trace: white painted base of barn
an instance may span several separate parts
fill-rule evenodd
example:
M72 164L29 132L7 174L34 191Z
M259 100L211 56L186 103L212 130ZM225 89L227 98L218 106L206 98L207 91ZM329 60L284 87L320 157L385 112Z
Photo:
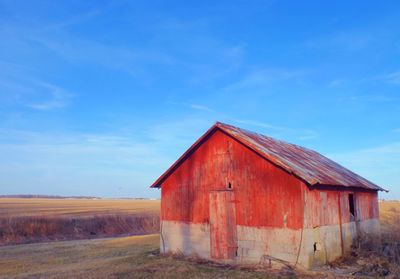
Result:
M342 224L340 229L340 225L320 226L320 227L295 230L286 228L255 227L241 226L236 226L237 248L237 253L233 260L223 260L223 262L246 264L265 263L286 263L293 265L300 266L307 269L333 261L342 255L342 241L344 252L348 252L354 239L357 235L357 231L376 235L380 235L380 225L378 219L370 219L361 221ZM161 226L160 249L161 253L181 253L184 255L195 255L202 258L220 261L210 257L210 228L209 224L198 224L163 220Z

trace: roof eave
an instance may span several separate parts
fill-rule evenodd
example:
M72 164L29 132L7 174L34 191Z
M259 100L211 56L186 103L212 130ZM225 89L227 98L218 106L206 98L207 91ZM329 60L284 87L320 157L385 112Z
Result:
M313 184L307 184L312 188L335 188L346 189L359 190L374 191L378 191L389 192L389 191L379 186L375 185L374 184L374 188L370 187L367 187L363 185L337 185L327 184L315 183Z

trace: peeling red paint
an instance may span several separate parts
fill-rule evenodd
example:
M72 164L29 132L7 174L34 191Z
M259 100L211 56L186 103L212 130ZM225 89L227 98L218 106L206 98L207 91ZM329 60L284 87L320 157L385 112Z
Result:
M206 141L172 174L164 182L162 188L162 198L161 219L166 220L184 221L198 223L209 222L209 195L210 191L226 190L230 182L233 192L235 192L236 220L237 225L250 226L259 226L282 227L297 229L302 227L304 205L301 198L301 188L306 187L304 183L293 176L288 174L249 150L240 143L220 131L217 131Z
M351 220L349 204L349 194L353 194L355 198L357 215L357 220L362 220L379 218L379 213L377 192L347 191L349 190L328 190L326 191L320 190L307 191L307 197L309 209L309 213L306 218L305 227L313 228L314 227L327 225L338 224L339 217L344 224L356 220ZM340 206L338 202L338 194L340 198ZM339 216L339 212L341 212L341 216Z
M209 195L210 191L226 190L229 182L236 196L235 201L237 212L236 221L238 225L255 226L285 227L295 229L303 227L304 204L301 192L303 188L307 196L308 206L312 214L308 215L305 223L305 227L311 227L334 224L338 224L338 215L337 190L310 190L304 182L264 159L233 138L218 130L217 130L205 141L162 183L162 198L161 219L199 223L209 223ZM359 219L376 218L378 213L376 192L358 192L355 196L360 209ZM343 222L350 222L348 200L348 194L355 191L341 190L342 216Z

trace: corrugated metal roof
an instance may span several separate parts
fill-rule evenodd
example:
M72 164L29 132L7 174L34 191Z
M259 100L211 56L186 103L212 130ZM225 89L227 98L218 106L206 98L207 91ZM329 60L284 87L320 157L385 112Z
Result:
M266 136L249 131L223 123L217 122L197 141L178 160L150 187L160 187L162 182L191 152L195 148L200 144L203 139L216 129L219 129L231 136L266 159L301 179L311 186L323 185L330 186L352 187L373 190L385 190L373 183L331 160L315 151Z

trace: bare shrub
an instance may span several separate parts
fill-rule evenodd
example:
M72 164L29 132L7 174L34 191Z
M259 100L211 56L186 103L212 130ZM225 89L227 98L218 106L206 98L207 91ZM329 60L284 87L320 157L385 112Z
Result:
M360 234L354 242L352 246L351 254L341 260L343 264L355 264L359 266L358 270L353 275L370 276L386 276L390 274L399 274L400 270L399 266L400 264L400 234L395 230L386 230L380 237L364 234Z
M107 215L95 215L91 217L61 217L39 216L16 217L0 218L0 245L26 243L60 240L83 239L127 235L138 235L155 233L159 232L159 215L151 213L143 213L139 214Z

